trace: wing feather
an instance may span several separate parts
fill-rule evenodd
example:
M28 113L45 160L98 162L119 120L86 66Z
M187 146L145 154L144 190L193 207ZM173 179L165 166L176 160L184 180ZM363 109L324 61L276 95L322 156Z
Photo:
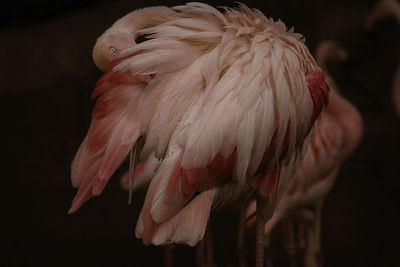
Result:
M136 116L138 108L143 92L144 83L138 79L127 74L117 73L110 71L100 79L94 92L94 96L99 95L92 113L92 121L87 135L81 145L72 164L71 180L75 187L80 187L72 205L70 212L74 212L86 201L93 195L99 195L103 190L108 180L116 169L126 157L132 147L143 130L144 121L147 119L144 115L140 117Z

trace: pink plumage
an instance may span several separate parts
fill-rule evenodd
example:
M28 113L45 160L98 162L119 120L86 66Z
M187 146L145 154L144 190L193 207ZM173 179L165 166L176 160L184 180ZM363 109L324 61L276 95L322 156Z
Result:
M203 236L211 209L248 199L256 195L265 205L261 215L266 218L301 164L309 141L314 122L329 99L329 88L326 84L324 76L302 41L302 36L287 29L282 22L266 18L260 11L251 9L241 4L239 9L225 8L224 14L212 7L201 3L190 3L169 9L157 7L152 11L164 14L164 19L145 23L140 20L150 20L151 8L132 12L126 16L126 21L136 21L130 26L121 19L100 38L101 43L109 35L126 31L124 44L132 42L132 46L118 50L118 60L98 82L94 96L98 96L89 132L77 153L72 166L72 177L73 185L80 188L73 202L70 212L76 211L90 196L99 194L112 174L125 158L141 136L146 140L141 151L141 158L146 159L153 153L160 161L149 187L136 229L136 236L143 239L145 244L185 243L195 245ZM136 45L133 38L143 34L148 36L148 40ZM95 48L107 47L103 43Z
M319 227L322 203L334 184L341 165L356 148L360 142L363 130L362 117L354 106L337 92L337 86L332 78L327 74L327 83L333 88L328 106L322 111L320 120L316 122L312 138L302 164L287 187L273 213L272 218L265 224L265 232L269 234L278 223L299 216L303 225L302 229L307 231L307 246L305 258L305 267L319 266L320 252ZM334 41L325 41L320 44L316 53L316 58L319 65L325 68L327 60L343 60L347 59L347 53ZM247 214L250 214L256 210L253 202L248 208ZM310 211L310 206L315 212Z

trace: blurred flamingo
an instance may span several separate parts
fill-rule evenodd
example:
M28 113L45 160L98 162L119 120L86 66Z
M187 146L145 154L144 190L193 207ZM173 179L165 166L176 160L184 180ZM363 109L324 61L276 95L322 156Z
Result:
M302 241L306 246L304 264L308 267L320 266L320 247L321 211L324 200L334 184L341 165L357 147L361 139L363 126L361 116L355 107L338 93L336 84L332 77L327 74L326 80L332 90L330 100L327 108L321 112L321 119L316 122L312 138L302 164L289 184L275 209L272 218L265 224L265 232L269 234L279 222L283 222L286 233L288 252L295 256L293 230L294 220L298 221L299 231L306 231L306 242ZM347 60L347 52L334 41L324 41L318 47L316 53L316 60L320 67L326 72L327 60ZM248 208L247 214L254 212L254 202Z
M400 24L400 5L398 1L394 0L378 0L377 3L367 17L365 24L366 28L370 30L374 27L376 21L386 17L394 17L399 24Z
M79 189L69 212L74 212L90 197L101 193L111 175L131 151L131 164L135 165L139 157L146 160L152 152L161 162L150 184L136 228L136 236L146 244L186 243L193 246L203 237L211 209L247 200L252 196L257 199L257 266L262 266L264 223L300 164L305 153L314 123L330 96L324 75L301 40L302 36L286 29L285 24L266 18L259 10L252 10L243 5L237 10L226 8L224 14L212 7L201 3L190 3L172 8L157 7L132 12L118 21L99 38L94 50L94 61L105 70L111 57L96 57L97 50L109 51L117 58L98 82L92 96L98 98L94 108L91 126L72 163L72 184ZM119 51L119 44L110 45L113 36L124 31L126 41ZM162 19L148 23L148 14L159 11ZM149 40L136 45L134 39L139 35L147 35Z
M379 0L378 2L367 17L365 24L367 29L371 30L377 21L386 17L394 17L399 25L400 27L400 3L395 0ZM396 71L394 76L392 92L393 102L398 116L400 116L400 63L399 63Z

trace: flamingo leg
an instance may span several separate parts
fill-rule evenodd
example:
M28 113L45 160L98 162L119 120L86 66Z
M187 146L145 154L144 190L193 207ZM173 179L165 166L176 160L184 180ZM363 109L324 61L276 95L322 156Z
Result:
M198 245L196 250L197 266L200 267L206 267L206 251L206 240L203 238Z
M202 240L197 247L197 266L202 267L213 267L214 265L213 243L212 229L212 225L211 220L209 220L206 228L204 236Z
M264 205L263 201L259 196L256 201L256 215L257 213L256 222L256 259L255 266L258 267L263 267L264 265L264 228L265 220L262 213Z
M206 234L207 242L206 246L207 252L207 266L209 267L213 267L214 265L214 260L213 241L213 236L212 225L212 221L210 218L206 228Z
M164 259L165 265L166 267L170 267L174 266L174 262L175 254L174 249L175 251L175 244L171 243L173 244L168 244L165 248L164 255Z
M244 250L245 237L246 223L247 219L246 218L246 206L242 206L240 209L238 231L237 251L239 267L246 267L246 263L245 259Z
M317 266L322 266L321 244L321 225L322 205L318 205L316 209L316 214L315 218L316 222L315 240L316 246L316 255L315 255L317 263Z
M320 251L320 243L321 221L321 215L322 205L316 205L315 217L311 225L307 226L307 245L305 259L305 266L308 267L318 267L322 266L322 259Z
M271 244L271 238L270 233L266 233L268 234L265 234L264 244L265 258L265 263L266 267L273 267L273 262L270 256L271 252L270 252L272 247Z
M130 205L131 204L133 188L134 178L134 173L137 165L139 161L140 154L144 144L144 140L143 137L139 137L139 138L130 151L129 170L129 190L128 205Z
M134 170L136 167L136 162L135 158L136 154L136 143L135 145L130 151L129 171L129 183L128 188L129 186L128 206L129 205L131 204L133 187L133 182Z
M299 250L301 253L304 252L304 251L306 247L306 236L305 232L306 230L306 226L304 222L300 222L299 224L298 222L297 232L298 230L297 242L297 246Z
M294 225L293 219L290 216L284 223L283 228L284 226L286 234L285 238L286 238L285 246L290 258L290 261L291 267L295 267L297 266L296 257L297 248L295 240L295 236Z

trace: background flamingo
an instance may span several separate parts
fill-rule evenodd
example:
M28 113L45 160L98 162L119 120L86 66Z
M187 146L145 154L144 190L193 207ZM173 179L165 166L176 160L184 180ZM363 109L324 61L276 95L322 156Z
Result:
M80 187L69 212L74 212L92 195L100 194L111 175L126 156L141 135L145 136L144 147L139 149L143 158L147 158L152 150L162 161L150 185L136 229L136 236L142 238L145 244L163 244L171 242L183 242L193 246L201 239L204 233L212 205L223 205L249 197L259 187L257 212L258 238L257 267L262 265L262 246L263 226L274 202L281 194L300 163L313 123L328 100L329 90L325 82L323 73L319 70L304 44L298 40L302 37L292 31L287 32L283 23L267 19L259 10L252 11L242 4L240 10L226 9L225 14L205 4L195 3L176 7L175 19L135 30L142 34L150 34L150 40L118 52L120 59L115 62L111 71L106 73L99 81L92 96L100 96L94 109L91 127L75 158L72 167L72 185ZM138 12L134 12L121 19L99 39L100 44L127 20L131 19ZM94 56L99 46L95 45Z
M394 17L400 27L400 3L395 0L379 0L371 12L368 16L365 23L368 30L372 30L372 29L377 22L378 21L386 17ZM400 117L400 63L399 63L395 72L393 81L392 90L392 95L393 101L396 111L396 112Z
M327 83L333 88L330 101L326 110L321 113L321 120L317 123L312 140L309 146L310 150L306 154L303 164L296 173L293 181L298 181L297 188L300 192L296 192L295 186L287 191L290 196L290 190L292 190L288 203L282 202L283 206L287 203L289 210L299 204L307 209L311 207L315 214L307 214L306 210L300 211L300 215L293 214L291 217L298 221L298 231L305 231L305 234L298 233L298 240L302 236L306 238L306 245L304 257L304 265L312 267L321 265L321 218L323 202L330 191L335 182L342 164L355 150L360 143L363 131L363 124L361 115L354 105L349 101L342 97L338 91L338 87L333 78L327 74ZM320 67L327 73L327 60L338 60L345 61L348 57L346 51L333 41L324 41L318 47L316 53L316 59ZM294 206L290 207L291 200Z
M331 76L327 74L327 83L333 88L328 106L321 114L321 119L316 124L311 141L303 162L285 191L271 218L265 225L265 232L270 233L277 224L283 221L290 248L295 254L297 244L293 243L304 235L306 239L299 242L306 244L304 263L307 267L320 266L320 251L321 211L324 200L334 184L339 172L340 166L358 146L363 132L363 126L361 116L355 107L338 93L336 84ZM316 53L316 60L326 73L327 60L347 60L347 54L335 41L324 41L318 47ZM247 214L254 212L254 202L249 207ZM296 225L297 231L293 230L293 220L297 221ZM298 232L298 238L293 238L294 232Z

